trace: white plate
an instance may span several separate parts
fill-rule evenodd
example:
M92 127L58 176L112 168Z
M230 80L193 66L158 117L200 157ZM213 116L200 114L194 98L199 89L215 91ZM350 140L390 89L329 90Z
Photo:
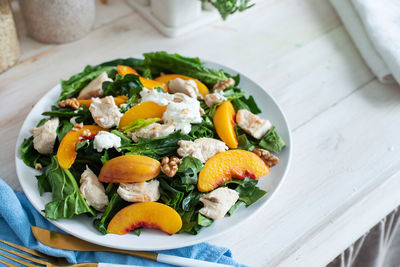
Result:
M280 161L278 165L272 168L271 172L266 176L260 179L258 184L260 188L269 191L266 195L248 208L243 208L239 210L231 217L227 217L215 222L209 227L203 228L198 235L178 234L170 236L156 230L150 229L145 229L139 237L133 234L127 234L122 236L111 234L103 235L96 229L92 225L93 218L83 215L77 216L69 220L63 219L51 222L64 231L84 240L104 246L122 249L133 250L160 250L177 248L191 245L205 241L231 230L240 224L249 219L257 212L268 212L268 202L282 183L289 166L291 157L291 140L290 131L284 114L274 99L258 85L247 77L241 74L240 86L246 93L246 95L253 95L258 105L263 111L261 115L263 118L267 118L271 121L287 144L283 151L279 155ZM41 113L50 109L51 105L53 105L61 92L61 88L58 84L46 94L40 100L33 108L25 120L21 129L17 140L16 155L16 170L21 185L26 195L35 208L44 216L42 211L51 198L50 192L40 197L37 185L37 181L35 177L39 172L25 165L21 159L21 154L19 148L24 139L30 136L29 129L33 128L42 117ZM235 76L237 72L227 67L215 63L207 62L206 65L212 68L221 69Z

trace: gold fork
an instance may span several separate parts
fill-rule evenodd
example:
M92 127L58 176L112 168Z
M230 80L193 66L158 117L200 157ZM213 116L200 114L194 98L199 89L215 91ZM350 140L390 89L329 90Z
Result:
M47 267L67 266L86 267L97 267L99 263L88 263L70 264L65 260L58 258L52 257L41 253L35 250L31 249L9 242L2 240L0 240L3 243L9 246L29 254L32 255L32 257L18 251L11 250L6 248L0 247L0 250L11 254L18 257L14 257L10 255L0 252L0 256L7 258L12 261L28 267L46 266ZM4 260L0 259L0 263L1 263L8 267L19 267L14 264Z

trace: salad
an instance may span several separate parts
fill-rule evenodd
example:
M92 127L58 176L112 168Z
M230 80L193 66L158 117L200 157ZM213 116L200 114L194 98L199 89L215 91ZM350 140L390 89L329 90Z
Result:
M44 118L31 130L32 136L24 140L20 148L24 164L41 171L37 178L38 189L41 195L47 192L52 193L52 201L46 204L44 211L46 218L54 220L85 214L93 218L93 226L102 233L125 234L132 231L139 236L143 227L157 228L168 234L183 233L197 234L203 227L208 227L215 221L234 214L238 209L248 207L265 195L266 191L257 187L258 179L269 173L271 168L280 161L277 156L286 145L271 122L257 115L262 112L251 95L247 97L240 87L240 76L206 67L199 59L163 52L144 53L144 59L129 58L110 61L94 66L88 66L81 72L61 82L61 92L57 101L43 114Z

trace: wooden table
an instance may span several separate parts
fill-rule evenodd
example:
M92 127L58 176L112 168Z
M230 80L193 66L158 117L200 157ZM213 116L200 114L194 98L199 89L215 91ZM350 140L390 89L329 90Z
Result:
M255 7L224 22L217 21L187 35L173 39L165 38L124 2L116 0L109 2L108 6L98 5L95 27L88 36L76 42L60 45L41 44L27 37L18 12L17 17L22 53L19 63L11 69L0 75L0 152L0 176L16 189L20 188L16 177L14 161L14 149L17 135L25 117L36 102L62 78L66 78L79 71L87 64L93 64L120 57L137 56L146 51L164 50L190 56L197 56L225 64L244 73L259 83L276 98L287 114L293 135L294 152L292 165L285 183L266 207L254 218L233 231L209 242L214 244L229 247L238 261L253 266L320 266L329 262L392 210L400 204L400 137L400 87L396 85L383 85L378 82L363 61L333 9L327 0L271 0L258 3Z

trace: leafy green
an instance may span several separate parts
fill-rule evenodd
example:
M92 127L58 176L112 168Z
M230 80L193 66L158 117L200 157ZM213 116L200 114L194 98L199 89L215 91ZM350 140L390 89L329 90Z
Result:
M90 144L90 140L86 139L86 140L79 142L76 144L75 149L77 151L83 149L88 148Z
M138 228L137 228L131 231L133 233L137 236L140 236L142 228L140 227Z
M128 137L128 136L121 132L117 130L112 130L111 133L116 135L120 137L121 139L121 145L124 146L129 145L133 143L131 139L131 138Z
M202 123L203 124L193 124L191 130L188 135L193 139L204 138L202 137L213 138L214 136L214 131L211 129L207 127Z
M59 101L72 97L76 95L91 81L97 77L103 72L105 72L110 75L112 71L116 72L116 66L89 66L84 67L86 68L80 73L74 75L68 80L62 80L61 82L62 92L58 100Z
M197 190L193 190L183 199L182 203L182 207L183 211L191 211L195 210L195 208L200 199L201 195Z
M171 73L175 73L185 75L199 80L209 86L212 86L219 81L228 79L228 77L222 69L218 71L205 67L201 61L197 58L191 58L182 56L178 54L169 54L166 52L154 52L150 53L144 53L144 58L145 56L144 65L150 68L155 69L160 72ZM151 74L155 75L158 73L153 73Z
M177 143L180 140L186 140L191 139L186 135L182 135L180 131L177 131L165 137L149 138L139 138L138 143L134 144L126 145L121 146L120 150L126 151L126 154L135 154L147 156L157 159L161 159L164 156L169 156L172 154L174 154L179 147Z
M193 209L192 211L186 212L181 215L182 221L182 227L179 233L183 233L184 232L195 235L199 232L202 227L199 225L198 224L198 220L197 211L196 213Z
M230 209L228 212L228 215L231 216L239 209L242 207L246 206L246 203L240 200L238 200Z
M47 179L47 177L45 173L45 169L48 167L44 167L46 168L42 169L42 174L38 176L36 176L38 185L39 192L41 196L42 196L44 192L51 192L51 188L50 184Z
M59 142L61 142L65 135L73 128L73 124L68 120L62 120L59 125L56 131L57 133L57 138Z
M250 141L248 139L246 134L242 134L237 136L238 142L238 149L246 150L251 151L255 149L255 145Z
M249 96L247 99L244 97L239 99L243 102L248 106L250 111L255 114L258 114L262 112L256 103L253 96Z
M286 145L284 141L279 134L275 129L274 125L261 139L259 143L259 146L272 152L276 154L278 154L285 146Z
M210 3L212 5L217 9L224 21L229 15L235 14L233 13L237 12L241 12L248 9L255 5L254 3L250 5L250 0L202 0L202 2Z
M239 193L239 200L244 202L245 203L247 207L255 202L260 198L266 194L267 192L257 187L258 180L252 179L247 177L243 180L234 179L232 180L224 183L223 186L233 185L237 185L236 186L235 190Z
M149 119L138 119L130 123L129 124L128 126L124 127L124 131L125 133L130 132L136 131L147 126L160 120L160 118L151 118Z
M108 95L119 96L124 95L130 97L128 98L135 97L136 100L137 99L139 98L139 94L140 92L143 88L143 86L139 79L139 76L137 75L132 74L128 74L124 76L117 74L114 82L104 82L102 85L104 93L104 95Z
M74 117L75 117L75 121L79 123L82 122L86 125L92 124L95 122L94 121L90 112L88 108L84 105L80 107L76 110L74 110L70 108L61 108L57 106L53 105L50 111L47 111L41 114L44 116L58 117L61 119L69 120Z
M75 215L86 213L88 213L94 216L95 212L88 206L79 189L76 179L68 169L64 169L59 166L56 156L52 157L51 164L46 169L45 174L51 187L52 195L52 201L46 204L45 209L45 217L51 219L70 218Z
M103 165L110 160L108 153L108 151L106 150L101 158L101 161Z
M246 94L243 92L238 88L231 88L223 91L223 96L227 98L227 99L231 101L237 99L241 98Z
M199 159L193 157L187 156L188 157L184 157L178 167L178 171L171 184L171 185L180 190L182 190L188 192L194 189L198 179L198 174L203 167L204 167L200 160L197 160Z
M158 177L160 184L159 188L161 197L160 198L161 201L165 204L177 210L180 206L184 196L184 193L176 189L169 185L169 184L164 178L160 177Z
M26 165L31 167L34 168L37 163L40 163L43 167L49 165L51 161L51 159L49 156L41 154L34 149L33 138L33 136L29 137L31 138L24 139L23 143L21 144L20 149L22 153L21 158Z
M198 225L203 226L201 227L206 227L210 226L213 222L213 220L206 217L199 213L198 214L198 219L197 221Z
M109 223L116 213L119 211L123 208L130 204L122 199L119 195L119 194L115 192L112 196L108 205L104 213L101 218L96 219L93 221L93 225L102 233L107 235L107 227ZM118 184L116 184L116 187L118 187ZM112 186L115 187L115 185Z

